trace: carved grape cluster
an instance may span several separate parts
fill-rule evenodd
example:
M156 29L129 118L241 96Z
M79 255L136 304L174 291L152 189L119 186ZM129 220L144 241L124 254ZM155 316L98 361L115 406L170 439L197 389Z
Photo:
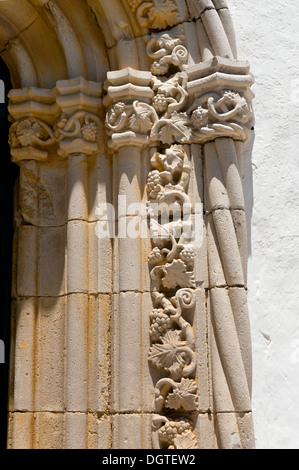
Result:
M149 173L147 181L147 188L149 193L151 193L160 189L161 179L160 173L158 170L154 170Z
M188 264L193 262L195 257L194 248L192 247L187 247L183 249L180 254L180 258L186 263Z
M157 265L162 263L165 257L164 256L160 249L158 247L154 247L148 258L150 264Z
M161 114L166 112L169 104L167 99L164 94L160 93L156 93L158 94L153 98L152 104L153 102L153 106L157 112Z
M157 61L154 61L151 66L151 71L153 75L161 76L166 74L168 72L169 66L168 64L164 64Z
M193 127L196 129L199 129L207 125L209 122L208 110L201 107L199 107L193 111L191 119Z
M159 430L159 435L161 439L162 440L170 445L173 444L173 440L179 435L183 435L191 430L191 425L190 421L185 419L186 418L178 418L178 419L167 421Z
M81 130L83 138L87 141L92 142L96 142L97 139L98 129L96 124L92 122L90 122L82 127L82 130Z
M168 330L172 328L173 324L173 323L170 317L166 314L165 314L163 309L155 309L151 312L150 317L151 322L150 331L150 335L153 342L158 341L160 340L161 336L163 336Z

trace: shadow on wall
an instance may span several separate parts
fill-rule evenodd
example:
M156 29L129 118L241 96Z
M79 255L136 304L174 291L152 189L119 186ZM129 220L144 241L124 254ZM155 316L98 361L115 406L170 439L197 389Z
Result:
M254 203L253 188L253 167L252 156L254 151L255 135L254 124L253 122L252 134L251 139L245 144L244 149L244 158L242 172L244 195L247 226L247 234L248 252L248 256L252 256L251 230L251 224L253 212Z
M8 391L9 350L10 344L10 322L11 300L11 277L12 255L13 219L13 189L15 181L18 175L18 167L10 161L10 154L8 142L8 133L9 127L7 106L8 104L5 98L11 86L9 71L4 63L0 58L0 78L2 82L0 93L0 129L0 146L1 150L0 161L0 296L1 302L0 309L1 313L0 318L0 337L1 341L4 346L4 363L0 363L1 388L0 395L0 449L6 449L7 429L7 413Z

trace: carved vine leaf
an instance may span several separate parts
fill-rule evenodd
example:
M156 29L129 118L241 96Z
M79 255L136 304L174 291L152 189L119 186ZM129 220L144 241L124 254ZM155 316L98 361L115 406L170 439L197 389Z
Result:
M178 436L174 438L174 445L176 449L198 449L198 445L195 437L193 433L189 431L188 432Z
M198 131L194 131L193 135L197 142L202 144L218 137L230 137L236 140L247 141L250 137L250 133L249 128L240 125L232 122L228 124L222 124L214 123L202 128Z
M140 25L145 28L150 28L154 29L161 30L165 29L170 26L173 26L178 23L180 19L178 9L174 1L172 0L154 0L148 1L132 0L128 0L128 1L133 12L136 12L137 19Z
M185 263L181 260L174 260L171 264L167 264L162 268L165 274L162 280L163 286L168 289L174 289L177 287L195 287L193 272L187 272L187 268Z
M197 407L197 383L193 380L183 378L182 380L173 391L173 392L168 395L166 402L166 407L171 408L177 410L183 408L188 411L194 411Z
M151 129L153 124L151 120L148 116L148 112L144 111L132 115L129 120L129 124L131 129L135 132L143 133L147 133Z
M187 342L180 339L179 331L173 330L169 330L162 339L162 344L158 343L153 345L150 349L149 361L159 369L163 368L171 373L175 373L180 372L184 368L185 364L184 360L182 358L182 348L187 348Z
M40 147L45 147L54 143L54 136L51 128L47 124L40 120L33 118L29 118L14 123L11 127L10 132L9 142L12 148L16 148L20 146L24 147L29 146L36 145Z
M173 173L178 170L182 171L183 163L182 152L178 146L172 146L173 150L171 153L169 152L166 153L165 157L162 158L162 162L165 169L165 170L169 171Z
M157 133L160 140L165 144L172 144L175 142L184 142L189 140L191 136L192 129L186 125L187 121L186 114L184 113L178 113L175 111L170 119L162 119L157 125L153 127L153 134Z
M151 28L156 29L164 29L169 26L173 26L177 23L178 19L178 14L176 5L170 0L154 0L153 5L148 12L148 17L151 23Z
M17 135L19 140L22 146L23 145L24 146L32 144L32 141L34 137L35 136L39 137L42 131L41 127L38 122L34 122L32 123L28 118L27 120L21 121L18 126L17 129Z

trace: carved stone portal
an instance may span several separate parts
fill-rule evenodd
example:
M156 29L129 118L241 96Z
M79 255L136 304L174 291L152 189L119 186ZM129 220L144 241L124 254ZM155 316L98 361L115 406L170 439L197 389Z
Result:
M242 181L243 147L252 135L252 77L247 63L238 60L230 12L224 0L112 0L68 1L34 2L23 0L0 2L0 20L9 26L0 33L0 42L5 45L2 54L11 71L14 89L9 92L11 124L9 136L13 161L20 166L20 178L16 192L10 400L8 448L127 448L160 449L255 448L251 408L251 347L246 278L247 254L245 208Z

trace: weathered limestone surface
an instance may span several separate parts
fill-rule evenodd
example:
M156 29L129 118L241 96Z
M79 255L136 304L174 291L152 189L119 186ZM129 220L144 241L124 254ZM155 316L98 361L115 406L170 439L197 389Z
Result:
M9 448L141 448L145 449L254 448L254 436L251 412L251 340L246 298L247 245L242 173L243 145L251 135L253 78L247 63L238 60L231 18L224 0L79 1L76 10L69 0L42 2L12 0L0 4L2 56L11 69L14 88L9 95L11 120L10 141L12 158L20 167L20 178L16 192L13 297L13 330L9 416ZM42 54L38 44L45 45Z

